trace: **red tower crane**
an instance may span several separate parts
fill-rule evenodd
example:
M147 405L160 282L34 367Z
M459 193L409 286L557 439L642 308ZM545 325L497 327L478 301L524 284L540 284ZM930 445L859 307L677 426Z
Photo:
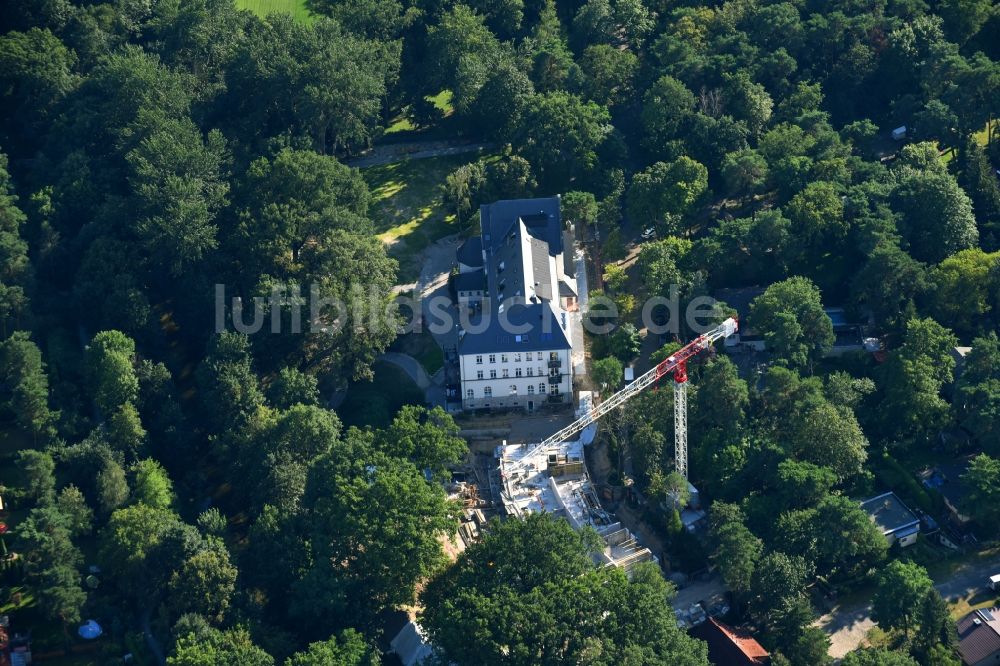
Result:
M715 328L701 335L592 409L586 414L538 444L520 459L527 461L535 451L566 441L603 416L621 405L666 375L671 374L674 380L675 454L675 469L686 478L688 474L687 427L687 362L710 347L717 341L738 332L738 321L734 318L728 318Z

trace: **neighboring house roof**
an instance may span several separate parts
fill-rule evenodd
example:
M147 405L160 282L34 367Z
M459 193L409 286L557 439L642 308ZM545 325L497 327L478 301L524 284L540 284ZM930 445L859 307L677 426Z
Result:
M764 289L758 286L749 286L740 288L726 288L716 290L713 295L715 299L725 302L729 306L734 309L740 314L741 318L747 317L750 308L750 304L755 298L763 293Z
M955 361L955 367L953 373L953 382L957 383L964 372L966 360L969 354L972 350L972 347L966 346L955 346L950 352L950 354Z
M483 273L479 271L463 273L454 276L454 286L457 291L484 291L486 287L486 282Z
M761 338L758 331L754 329L752 319L750 315L750 305L753 300L764 292L764 288L757 286L747 286L749 287L717 289L712 295L717 301L721 301L737 312L740 319L740 326L739 337L742 342Z
M919 475L925 487L933 489L941 493L950 509L962 520L969 520L964 514L965 505L969 490L968 486L962 480L962 476L967 472L972 455L958 460L939 463L934 468L924 471Z
M457 260L462 264L472 267L483 267L482 242L481 236L475 236L468 239L460 245L457 251Z
M894 493L888 492L861 502L861 507L885 535L895 534L897 537L909 535L919 530L919 520Z
M823 307L824 313L830 318L831 323L835 330L839 328L855 328L861 326L860 323L851 321L848 317L845 309L841 307Z
M770 664L770 655L749 632L732 628L710 616L707 621L698 625L689 631L695 637L705 641L708 645L708 656L710 661L717 666L759 666Z
M429 657L434 650L426 640L422 627L410 620L391 641L391 649L400 659L404 666L413 666L421 663Z
M964 662L971 665L976 664L1000 650L1000 608L976 610L959 620L957 624L959 643L958 648Z
M540 304L514 305L500 315L494 312L485 312L479 317L470 321L470 331L475 331L485 320L487 327L481 332L470 332L463 337L458 348L461 355L503 352L557 350L571 348L561 317L555 314L547 301ZM524 328L524 332L511 332ZM506 325L500 321L506 317Z

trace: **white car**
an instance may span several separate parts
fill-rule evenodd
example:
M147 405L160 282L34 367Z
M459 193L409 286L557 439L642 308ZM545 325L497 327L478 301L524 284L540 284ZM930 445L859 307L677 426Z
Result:
M649 240L655 238L656 234L655 228L651 227L645 229L641 234L641 238L644 240Z

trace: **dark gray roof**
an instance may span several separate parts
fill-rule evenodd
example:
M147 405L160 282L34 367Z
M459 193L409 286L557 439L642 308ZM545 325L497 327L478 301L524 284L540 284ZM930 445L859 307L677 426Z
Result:
M569 284L562 280L560 280L558 284L559 288L559 292L561 297L573 296L577 296L576 292Z
M751 286L739 288L725 288L716 290L713 294L714 298L725 302L726 304L740 313L741 317L745 318L749 310L749 305L755 298L763 293L764 289L758 286Z
M504 239L519 219L523 219L533 236L546 241L549 245L549 253L554 256L562 252L562 244L560 206L560 197L502 200L489 204L483 204L480 208L480 217L483 241L488 253L491 248L495 249L504 244Z
M874 521L884 534L895 532L918 523L919 520L894 493L889 492L861 502L861 507Z
M468 239L460 245L457 251L457 260L463 264L472 267L483 267L482 240L481 236L475 236Z
M457 291L484 291L486 286L485 277L481 271L471 271L473 272L461 273L454 276L454 286Z
M959 651L965 664L975 664L990 656L995 652L1000 651L1000 608L975 610L958 621L957 626L959 642Z
M532 271L534 278L534 289L537 296L542 299L551 300L553 296L551 288L551 274L549 258L549 247L547 243L531 236L529 243L531 258Z
M559 314L555 314L547 301L539 304L518 305L516 304L505 307L506 322L502 322L503 315L496 314L495 309L484 307L482 315L470 323L473 329L483 323L485 317L488 321L487 329L478 333L468 332L462 339L459 346L459 353L464 355L501 352L558 350L571 348Z
M970 490L968 486L962 479L968 468L972 455L956 460L938 463L935 468L926 473L921 475L924 485L937 491L958 511L963 511Z

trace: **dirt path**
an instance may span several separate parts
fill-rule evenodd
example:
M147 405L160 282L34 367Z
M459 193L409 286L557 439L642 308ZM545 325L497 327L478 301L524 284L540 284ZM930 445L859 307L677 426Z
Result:
M346 164L351 167L364 168L383 165L406 160L455 155L476 152L482 152L495 148L494 144L483 143L461 144L451 141L427 141L423 142L389 144L376 146L371 149L361 156L347 161Z

